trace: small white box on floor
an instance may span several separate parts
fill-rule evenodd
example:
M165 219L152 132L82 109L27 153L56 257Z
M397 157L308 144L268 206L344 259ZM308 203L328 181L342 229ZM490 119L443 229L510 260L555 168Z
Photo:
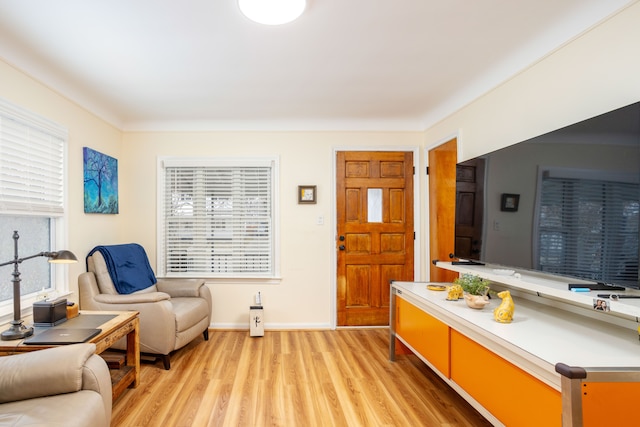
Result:
M259 305L254 306L250 306L250 337L259 336L264 336L263 310L263 306Z

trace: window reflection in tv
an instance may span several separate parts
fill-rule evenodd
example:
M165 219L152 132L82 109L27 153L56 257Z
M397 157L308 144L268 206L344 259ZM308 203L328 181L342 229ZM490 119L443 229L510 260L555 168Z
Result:
M640 219L640 104L639 102L458 164L457 185L455 257L513 268L532 270L568 277L635 288L639 287L638 275ZM504 194L518 196L518 209L504 209Z

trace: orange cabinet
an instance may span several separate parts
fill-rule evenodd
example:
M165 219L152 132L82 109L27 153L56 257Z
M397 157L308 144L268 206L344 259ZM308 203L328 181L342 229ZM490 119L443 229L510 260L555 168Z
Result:
M451 330L451 380L461 387L486 409L507 426L560 426L562 421L562 400L561 393L457 331Z
M400 337L429 362L447 378L450 376L450 330L449 326L412 304L401 298L396 298L396 335Z
M636 382L620 382L610 383L584 382L581 387L583 415L583 426L586 427L608 425L619 427L630 427L640 425L640 416L635 407L635 399L640 393L640 383Z
M488 310L472 310L460 303L446 301L442 293L431 292L420 282L395 282L391 291L391 327L390 358L394 361L396 340L406 344L442 376L446 382L493 423L509 426L593 426L597 425L640 426L640 414L634 406L634 398L640 394L640 365L635 322L632 329L604 322L600 317L586 315L525 298L516 299L518 320L508 325L497 324Z

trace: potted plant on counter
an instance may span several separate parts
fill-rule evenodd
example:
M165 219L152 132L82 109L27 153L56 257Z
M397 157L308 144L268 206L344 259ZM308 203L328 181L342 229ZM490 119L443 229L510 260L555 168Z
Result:
M454 283L460 285L465 293L464 298L468 306L472 308L480 309L489 303L489 297L488 297L490 286L490 281L473 274L464 273L454 280Z

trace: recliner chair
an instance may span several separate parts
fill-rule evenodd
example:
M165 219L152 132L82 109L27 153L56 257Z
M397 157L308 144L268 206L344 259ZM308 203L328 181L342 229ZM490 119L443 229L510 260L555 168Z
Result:
M77 426L108 427L111 421L112 411L112 388L109 370L104 360L95 353L96 345L91 343L83 343L56 347L0 357L0 426L63 426L72 427Z
M105 258L101 252L95 250L87 258L87 272L80 275L78 279L81 310L116 311L138 311L140 322L140 352L156 355L162 358L165 369L170 369L170 353L183 347L202 333L207 341L212 309L212 300L210 291L202 279L157 279L157 283L129 294L119 294L109 272ZM113 347L124 349L124 342L119 342Z

